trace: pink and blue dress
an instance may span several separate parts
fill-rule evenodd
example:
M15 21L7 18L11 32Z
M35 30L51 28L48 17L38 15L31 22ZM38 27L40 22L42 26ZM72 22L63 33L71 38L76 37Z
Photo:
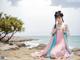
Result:
M53 57L55 58L60 57L64 57L62 56L66 57L69 57L71 53L69 49L67 44L67 40L68 32L66 31L62 32L64 31L60 29L57 29L55 34L52 36L51 37L49 42L44 49L40 51L38 55L40 56ZM66 26L66 25L65 24L65 26Z

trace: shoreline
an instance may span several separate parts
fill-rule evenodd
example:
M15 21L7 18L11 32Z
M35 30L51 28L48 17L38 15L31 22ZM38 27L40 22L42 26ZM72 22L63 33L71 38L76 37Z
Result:
M12 49L14 48L7 50L0 50L0 56L4 56L5 57L4 60L6 59L7 60L35 60L33 59L38 60L40 60L38 58L34 58L31 56L31 52L32 53L36 51L39 51L45 47L47 45L41 44L39 46L32 48L27 48L27 46L23 46L18 48ZM80 48L74 48L73 50L72 48L73 55L71 59L74 60L79 60L80 58ZM45 60L48 60L50 58L45 58ZM7 48L9 46L4 47ZM11 44L10 46L12 46ZM1 47L0 46L0 48L1 48Z
M38 42L37 41L39 41L39 39L37 39L37 41L35 39L32 38L27 38L26 42L25 40L23 40L21 41L21 39L19 37L17 38L16 41L14 41L15 39L13 41L10 41L10 43L9 44L2 43L0 42L0 59L2 59L3 58L3 60L39 60L39 58L34 58L31 56L31 53L35 52L35 51L39 51L42 50L47 45L42 43L42 44ZM71 60L80 60L80 48L74 48L72 47L70 49L72 51L73 54L71 58ZM48 58L45 58L45 60L48 60ZM24 39L23 37L22 39ZM17 40L18 39L18 41ZM32 39L30 40L30 39ZM19 39L18 38L19 38ZM20 39L20 40L19 39Z

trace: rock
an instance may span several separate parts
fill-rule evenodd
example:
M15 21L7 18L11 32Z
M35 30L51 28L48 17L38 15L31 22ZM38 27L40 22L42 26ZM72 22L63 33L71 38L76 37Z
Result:
M10 40L9 42L20 42L29 41L38 40L40 39L36 39L31 37L23 36L25 37L17 36L13 36ZM10 36L8 36L6 37L5 38L4 40L5 40Z
M3 56L0 56L0 60L7 60L7 57Z
M80 51L76 51L78 52L74 52L74 54L80 56Z
M75 52L80 51L80 48L74 48L73 47L72 52Z
M26 45L25 46L24 42L18 42L15 44L19 47L25 47Z
M41 44L37 46L36 49L42 49L46 47L46 44Z
M73 48L72 51L74 54L75 55L80 56L80 48Z
M16 45L12 45L6 44L2 46L0 46L0 50L4 50L2 51L9 50L14 50L20 48Z

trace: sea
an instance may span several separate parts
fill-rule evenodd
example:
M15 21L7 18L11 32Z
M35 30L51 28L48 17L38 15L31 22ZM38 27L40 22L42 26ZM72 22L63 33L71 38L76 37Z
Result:
M70 36L70 38L69 36L67 40L68 42L67 43L70 49L75 48L80 48L80 36ZM47 44L50 40L50 36L33 36L31 37L39 40L36 40L37 42L43 44Z

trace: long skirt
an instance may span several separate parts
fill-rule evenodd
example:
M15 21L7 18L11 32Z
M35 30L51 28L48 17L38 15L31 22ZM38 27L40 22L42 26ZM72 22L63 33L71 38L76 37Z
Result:
M40 52L34 53L33 52L34 56L36 56L34 55L39 56L49 57L53 58L66 57L66 58L70 56L71 53L68 47L67 42L67 33L60 30L57 30L56 34L53 34L55 35L51 37L49 42L44 49L43 48Z

